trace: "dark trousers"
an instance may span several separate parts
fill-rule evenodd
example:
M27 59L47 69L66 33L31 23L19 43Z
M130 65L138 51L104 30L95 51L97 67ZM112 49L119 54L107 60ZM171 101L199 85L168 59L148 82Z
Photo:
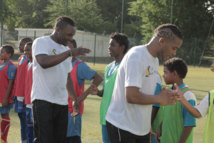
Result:
M68 106L66 105L61 105L55 104L41 100L37 100L33 101L33 108L34 128L34 143L65 143L66 141L67 126L68 120Z
M138 136L133 134L129 132L116 127L110 123L108 122L106 122L107 130L110 138L110 142L113 143L149 143L150 141L150 134L149 134L142 136Z

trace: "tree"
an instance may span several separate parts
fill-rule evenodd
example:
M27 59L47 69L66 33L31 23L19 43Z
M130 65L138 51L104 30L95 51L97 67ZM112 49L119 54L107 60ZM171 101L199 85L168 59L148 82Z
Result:
M101 32L103 26L102 26L104 22L100 13L100 9L97 6L95 0L75 0L69 1L68 6L65 6L65 1L63 0L54 1L56 0L50 0L51 4L51 5L48 6L46 10L50 15L49 22L46 24L50 26L57 17L62 15L66 15L66 7L68 8L68 12L67 15L71 17L72 17L77 24L76 25L79 30L82 30L94 32Z
M173 11L173 24L175 24L181 29L184 39L183 48L179 49L178 55L184 58L188 61L191 61L192 56L192 52L196 53L195 57L201 57L199 55L202 51L204 43L203 43L207 38L207 34L208 34L213 17L212 9L214 1L207 2L207 0L187 0L189 1L183 0L174 0ZM143 42L145 43L149 41L153 33L153 30L159 25L165 23L170 23L171 0L164 0L152 1L142 0L138 0L131 3L131 7L129 10L129 15L141 17L142 22L141 29L141 33L143 37L142 43ZM212 35L214 34L212 31Z

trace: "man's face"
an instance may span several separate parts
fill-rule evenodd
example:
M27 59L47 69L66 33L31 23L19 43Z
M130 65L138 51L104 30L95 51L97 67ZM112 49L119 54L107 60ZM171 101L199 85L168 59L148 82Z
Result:
M57 32L58 32L58 38L59 44L61 44L65 46L67 46L69 41L71 41L73 39L73 35L74 36L76 31L74 27L68 24L66 24L65 27L61 28L59 28Z
M111 57L117 57L121 54L123 53L123 47L121 46L120 45L116 40L112 39L110 39L109 44L109 48L108 49L110 50L108 50Z
M30 59L32 59L32 50L31 46L27 45L25 45L24 48L24 54Z
M178 38L176 36L174 40L165 40L162 44L161 42L162 49L160 53L160 55L164 61L168 59L169 56L174 56L176 55L176 51L180 48L183 42L184 41Z

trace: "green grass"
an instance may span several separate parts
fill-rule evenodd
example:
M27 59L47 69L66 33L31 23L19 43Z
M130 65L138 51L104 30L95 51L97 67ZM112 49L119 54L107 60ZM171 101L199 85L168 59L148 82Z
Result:
M101 131L101 127L99 123L99 112L100 98L92 95L90 95L85 102L85 108L83 116L82 133L82 139L83 143L100 143L102 142ZM209 68L189 67L189 69L188 74L185 80L185 82L192 90L195 94L197 98L199 102L203 97L207 95L207 91L213 89L214 81L214 73L210 71L210 69ZM11 120L11 127L9 133L8 139L8 143L19 143L20 141L20 135L19 120L17 114L15 114L12 109L10 114ZM194 143L201 143L205 125L206 118L201 118L203 119L197 120L197 126L194 130ZM94 69L101 75L103 76L105 67L107 65L103 64L98 64L94 65L89 63L89 66ZM163 67L160 67L160 71L159 69L161 76L163 73ZM86 89L90 83L87 80L86 85ZM99 88L101 89L101 85Z

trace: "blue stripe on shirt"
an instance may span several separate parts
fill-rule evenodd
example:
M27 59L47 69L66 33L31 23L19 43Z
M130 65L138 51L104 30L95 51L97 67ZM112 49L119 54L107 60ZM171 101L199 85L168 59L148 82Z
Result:
M184 127L189 127L187 126L195 127L196 125L196 121L195 117L192 116L184 107L183 105L182 108L182 112L184 123ZM195 100L188 100L189 103L193 106L195 106L196 102Z

